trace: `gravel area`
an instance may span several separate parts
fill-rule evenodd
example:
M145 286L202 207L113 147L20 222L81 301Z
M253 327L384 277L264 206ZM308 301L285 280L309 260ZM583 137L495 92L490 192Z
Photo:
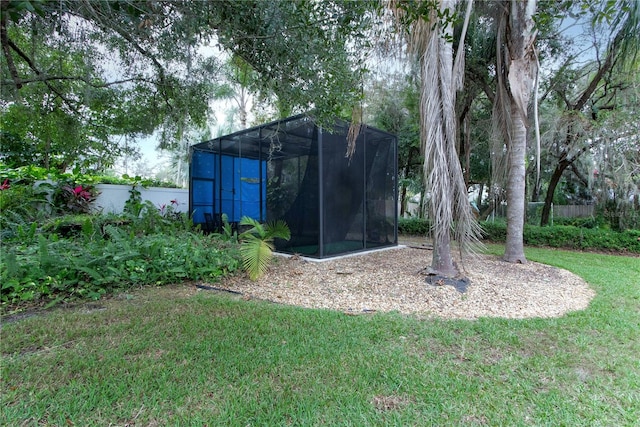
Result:
M350 314L394 311L426 317L473 319L484 317L496 317L509 318L558 317L572 311L585 309L596 294L583 279L565 270L533 262L522 264L512 264L502 261L496 256L482 255L464 260L464 276L470 280L466 292L462 293L451 285L426 284L425 267L430 264L432 253L426 245L415 240L401 241L400 247L319 262L295 256L289 257L277 256L269 271L256 282L244 277L235 277L216 284L215 287L241 293L246 297L310 308L337 310Z

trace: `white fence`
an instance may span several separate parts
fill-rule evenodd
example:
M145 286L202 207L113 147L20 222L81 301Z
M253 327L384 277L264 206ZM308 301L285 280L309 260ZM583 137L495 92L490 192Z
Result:
M138 185L136 188L140 191L143 202L148 200L160 209L163 206L173 206L174 211L179 212L188 212L188 189L167 188L155 187L144 188ZM126 202L130 196L131 185L99 184L94 187L100 192L93 204L96 209L105 213L122 213Z

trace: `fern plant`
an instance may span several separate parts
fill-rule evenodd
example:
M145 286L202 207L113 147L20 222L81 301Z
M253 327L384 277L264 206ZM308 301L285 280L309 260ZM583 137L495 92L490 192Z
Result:
M239 235L240 245L240 252L242 259L243 267L248 274L251 280L255 280L265 273L273 254L275 237L290 240L290 230L284 221L280 220L264 225L251 217L243 216L239 224L241 226L248 226L252 227Z

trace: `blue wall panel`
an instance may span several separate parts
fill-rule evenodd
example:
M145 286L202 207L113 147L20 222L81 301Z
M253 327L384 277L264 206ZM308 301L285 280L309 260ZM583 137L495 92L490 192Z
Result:
M266 192L266 179L261 181L260 172L260 161L252 159L241 159L241 172L240 183L242 207L242 214L258 220L262 220L260 206L261 189L264 187ZM263 168L266 172L266 162L263 162ZM266 203L266 197L262 200ZM262 211L267 212L266 209Z
M215 176L215 154L206 152L198 151L194 151L192 155L192 176L195 178L209 178L213 179Z
M192 195L192 209L194 223L205 223L204 212L213 213L215 210L214 195L215 183L213 180L192 179L191 187Z
M204 212L226 214L230 222L239 222L243 215L262 221L266 215L266 195L267 169L265 161L235 157L200 151L195 150L192 154L191 200L195 223L204 223Z

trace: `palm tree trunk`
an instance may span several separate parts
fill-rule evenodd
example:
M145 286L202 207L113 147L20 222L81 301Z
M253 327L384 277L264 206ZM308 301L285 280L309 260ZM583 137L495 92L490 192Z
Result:
M459 272L455 265L452 257L451 242L451 237L450 233L443 233L438 239L436 245L436 239L434 239L433 253L432 257L431 272L440 276L447 277L455 277Z
M526 128L523 116L519 114L518 107L515 103L512 103L512 142L509 150L507 162L508 169L506 193L507 197L507 233L504 260L511 262L525 263L524 246L523 238L524 230L525 192L525 163L526 141Z
M441 276L452 277L458 273L453 263L451 251L451 233L453 221L453 205L454 199L451 192L456 187L452 180L456 165L449 165L449 150L453 151L457 159L455 135L449 122L453 120L455 112L449 98L443 95L454 93L451 72L447 72L442 64L453 64L452 49L450 45L435 34L429 42L422 66L421 117L421 128L423 149L425 158L424 171L426 186L430 193L430 218L433 224L433 242L434 248L430 272ZM460 169L459 178L463 179Z
M506 169L507 223L507 234L504 261L525 263L523 235L525 212L525 160L527 136L526 132L528 105L533 87L536 67L534 44L536 33L533 17L537 4L537 0L526 0L522 1L504 1L500 3L499 27L497 41L497 55L498 85L493 119L497 121L507 149Z
M425 158L424 174L430 194L430 217L434 224L433 235L434 250L430 272L445 277L455 277L458 271L453 261L451 248L452 234L454 227L454 219L458 220L456 225L462 229L469 223L473 221L461 166L458 156L456 140L456 115L455 108L456 80L454 74L453 44L440 35L440 31L452 36L452 25L447 25L445 29L437 25L436 30L432 31L426 45L425 54L422 59L421 119L422 144ZM441 0L440 10L455 9L455 1ZM460 230L456 230L459 236Z

